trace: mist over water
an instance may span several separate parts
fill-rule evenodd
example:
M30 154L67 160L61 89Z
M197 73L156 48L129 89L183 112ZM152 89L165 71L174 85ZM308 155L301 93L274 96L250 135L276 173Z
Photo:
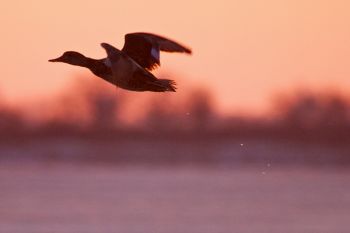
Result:
M135 233L140 232L160 232L169 233L192 232L245 232L249 233L310 232L326 233L331 232L345 233L348 229L348 212L350 205L348 182L350 175L346 170L312 169L303 167L291 168L276 166L272 163L270 167L256 166L242 166L231 169L219 169L184 167L130 166L92 165L49 164L35 164L27 165L11 163L0 167L1 206L0 211L0 230L9 233L41 233L52 232L69 233L73 231L77 233L96 232L112 233L117 232Z

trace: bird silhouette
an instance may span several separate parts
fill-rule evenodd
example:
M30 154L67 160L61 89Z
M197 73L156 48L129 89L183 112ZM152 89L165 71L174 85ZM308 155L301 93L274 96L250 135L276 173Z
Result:
M49 60L51 62L61 62L88 68L93 74L121 88L132 91L145 91L162 92L169 91L176 92L175 81L167 79L159 79L149 72L160 66L160 51L192 54L192 50L174 41L158 35L147 33L131 33L125 35L125 42L124 47L120 50L107 43L102 43L101 45L106 51L108 57L101 59L95 59L87 57L75 51L68 51L58 58Z

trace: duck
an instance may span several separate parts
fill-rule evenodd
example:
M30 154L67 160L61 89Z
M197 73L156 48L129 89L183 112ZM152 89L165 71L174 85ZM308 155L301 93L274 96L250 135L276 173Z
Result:
M193 54L191 49L173 40L151 33L139 32L137 33L130 33L125 35L125 42L123 48L120 50L107 43L101 43L102 48L104 48L107 54L107 58L97 59L87 57L80 53L75 51L66 51L59 57L54 59L50 59L49 62L60 62L87 68L95 75L112 84L125 90L143 92L143 91L160 92L175 92L177 88L174 80L166 79L159 79L150 72L160 66L160 51Z

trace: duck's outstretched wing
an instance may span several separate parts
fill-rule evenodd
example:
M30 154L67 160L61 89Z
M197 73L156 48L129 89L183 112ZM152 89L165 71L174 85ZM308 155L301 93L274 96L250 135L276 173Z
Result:
M126 62L133 66L131 71L129 79L124 81L128 84L124 88L129 90L138 91L145 91L162 92L169 91L176 92L176 84L173 80L165 79L159 79L155 77L152 73L138 65L134 60L122 54L119 50L112 46L106 43L101 43L101 46L105 49L107 53L107 57L106 62L108 67L110 67L114 77L121 67L118 67L118 59L126 59Z
M176 42L171 40L164 37L153 34L139 32L141 33L131 33L125 35L125 42L124 46L122 50L125 53L138 63L142 67L146 69L151 70L155 68L160 65L160 51L173 52L192 54L192 50Z

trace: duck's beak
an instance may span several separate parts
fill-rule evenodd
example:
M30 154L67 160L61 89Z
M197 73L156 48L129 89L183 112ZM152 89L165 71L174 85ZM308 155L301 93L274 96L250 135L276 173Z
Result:
M61 62L62 61L60 56L59 58L58 56L58 58L47 60L50 62Z

